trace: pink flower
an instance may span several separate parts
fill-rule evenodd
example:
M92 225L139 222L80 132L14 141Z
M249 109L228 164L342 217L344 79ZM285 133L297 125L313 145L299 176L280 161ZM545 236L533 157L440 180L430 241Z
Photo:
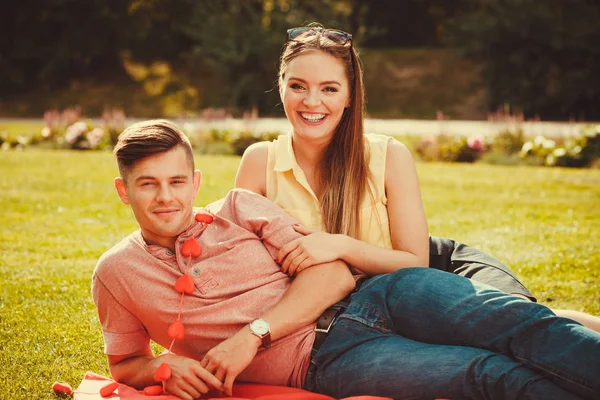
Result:
M485 143L483 139L483 138L476 136L470 136L472 137L468 138L467 143L468 147L477 151L482 152L485 150Z

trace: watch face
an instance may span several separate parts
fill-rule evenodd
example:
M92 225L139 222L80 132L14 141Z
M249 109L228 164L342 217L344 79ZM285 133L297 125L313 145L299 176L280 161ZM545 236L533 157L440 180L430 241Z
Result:
M270 329L270 327L267 321L260 319L258 319L253 321L250 325L251 328L253 332L259 335L264 335L268 333Z

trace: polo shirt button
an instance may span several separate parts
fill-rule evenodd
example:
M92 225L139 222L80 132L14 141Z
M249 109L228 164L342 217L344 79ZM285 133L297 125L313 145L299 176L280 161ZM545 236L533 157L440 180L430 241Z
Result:
M166 252L167 256L172 256L173 254L174 253L170 250L167 250Z
M194 268L193 270L193 274L196 276L200 274L201 270L200 272L200 268Z

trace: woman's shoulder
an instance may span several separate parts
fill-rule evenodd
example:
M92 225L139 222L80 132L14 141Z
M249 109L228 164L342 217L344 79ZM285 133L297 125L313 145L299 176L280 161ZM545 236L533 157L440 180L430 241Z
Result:
M269 150L269 148L272 144L272 142L261 141L261 142L254 143L247 147L242 156L242 159L258 161L264 158L266 160L267 155Z
M267 164L270 142L260 142L250 145L244 152L237 171L234 187L238 188L244 188L255 192L264 195L266 184L266 175Z
M366 140L369 144L382 144L386 145L391 139L394 139L392 137L387 135L374 133L365 133L364 136Z
M381 134L370 133L366 133L364 136L370 147L371 153L376 149L384 152L389 155L390 153L398 155L398 154L402 154L406 155L408 148L401 142L392 136Z

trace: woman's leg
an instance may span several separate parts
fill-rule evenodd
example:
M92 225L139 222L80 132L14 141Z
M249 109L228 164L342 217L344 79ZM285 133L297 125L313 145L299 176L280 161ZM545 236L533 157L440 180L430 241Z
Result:
M518 294L533 301L537 301L533 295L519 280L509 267L490 255L470 246L457 242L452 239L430 236L430 268L436 269L448 272L484 283L507 293Z
M306 388L338 398L359 395L374 395L390 397L403 400L445 398L456 399L499 399L506 400L517 399L572 400L581 398L558 386L547 377L503 355L471 347L436 345L417 342L370 327L372 320L368 311L353 315L351 319L342 317L330 332L314 360L316 367L313 377L307 381ZM365 318L368 324L355 320Z
M353 297L347 312L351 316L366 307L372 308L372 312L382 314L381 323L383 327L418 342L475 347L506 355L544 374L566 389L588 398L599 398L600 391L600 335L571 320L557 317L546 307L499 291L489 286L454 275L426 268L408 268L390 274L371 278Z
M583 312L571 310L557 309L552 309L553 312L558 316L571 319L576 321L582 324L588 328L600 333L600 318Z
M531 293L518 279L509 267L490 255L470 246L457 242L452 239L430 236L430 267L436 269L448 272L487 284L507 293L518 295L530 300L537 301ZM568 310L552 310L556 315L572 319L595 331L600 333L600 318L583 312Z

